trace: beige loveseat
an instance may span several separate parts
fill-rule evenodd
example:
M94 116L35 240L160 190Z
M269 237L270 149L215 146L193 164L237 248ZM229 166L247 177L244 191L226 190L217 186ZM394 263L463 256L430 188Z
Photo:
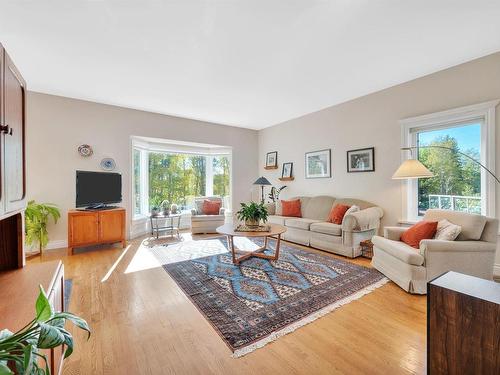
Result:
M455 241L448 241L429 239L421 241L418 250L400 241L401 234L409 228L401 227L384 227L384 237L374 236L372 240L374 245L374 255L372 261L373 266L409 293L426 294L426 283L436 277L448 271L455 271L487 279L492 279L498 229L498 220L484 216L453 211L429 209L422 220L437 221L444 219L463 228Z
M287 227L287 231L281 236L285 240L353 258L361 255L360 246L360 241L370 238L377 233L383 213L382 209L368 202L356 199L340 199L328 196L316 196L314 197L298 197L290 199L300 199L302 216L299 218L282 216L281 204L268 203L269 222L283 225ZM332 207L338 204L355 205L359 207L360 211L345 215L341 225L326 222Z
M225 224L225 209L222 207L223 201L221 197L213 196L209 197L199 197L195 198L195 208L191 210L191 230L193 234L208 233L216 233L216 228ZM203 203L205 199L212 201L218 201L222 204L218 215L207 215L203 214Z

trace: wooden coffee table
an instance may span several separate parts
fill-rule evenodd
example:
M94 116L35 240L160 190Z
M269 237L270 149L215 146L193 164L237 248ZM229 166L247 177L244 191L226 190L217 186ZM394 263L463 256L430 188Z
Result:
M216 229L217 233L226 235L228 240L228 245L232 253L233 264L237 265L244 260L251 257L255 257L272 260L278 260L279 255L281 236L282 233L286 232L286 227L278 224L270 224L270 231L259 232L255 231L247 232L235 231L234 224L226 224ZM253 251L243 251L236 248L234 244L234 237L265 237L264 246L263 246ZM268 255L263 253L267 248L269 236L277 236L275 251L274 255ZM245 253L239 257L236 257L236 253Z

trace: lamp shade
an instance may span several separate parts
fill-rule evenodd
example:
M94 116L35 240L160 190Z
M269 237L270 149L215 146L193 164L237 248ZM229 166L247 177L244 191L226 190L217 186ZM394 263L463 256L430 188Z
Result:
M429 178L435 175L425 167L420 161L413 159L409 159L404 161L392 176L393 179L404 179L425 178Z
M262 185L260 186L267 185L272 185L266 178L262 176L262 177L259 178L252 184L257 185Z

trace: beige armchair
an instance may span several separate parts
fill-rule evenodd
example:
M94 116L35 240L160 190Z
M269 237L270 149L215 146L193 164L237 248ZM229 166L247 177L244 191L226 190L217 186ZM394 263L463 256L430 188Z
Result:
M400 236L408 228L396 227L385 227L384 232L384 237L374 236L372 240L374 247L373 266L409 293L426 294L426 283L436 277L450 270L487 279L492 279L499 220L478 215L446 210L435 210L431 209L426 212L424 220L438 221L444 219L461 226L462 231L455 241L446 241L430 239L421 241L418 250L400 241Z
M221 197L196 197L195 200L195 208L191 210L191 229L193 234L206 233L215 233L217 228L225 223L225 210L222 206L223 202ZM221 201L221 207L218 215L204 215L202 209L205 198L212 201Z

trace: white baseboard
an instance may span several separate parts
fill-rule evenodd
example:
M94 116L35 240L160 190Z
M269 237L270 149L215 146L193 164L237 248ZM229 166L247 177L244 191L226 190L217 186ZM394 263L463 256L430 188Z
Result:
M67 248L68 244L68 241L66 240L52 240L51 242L50 240L45 250L58 249L63 248Z
M494 279L500 280L500 264L496 263L498 264L494 264L493 275Z

